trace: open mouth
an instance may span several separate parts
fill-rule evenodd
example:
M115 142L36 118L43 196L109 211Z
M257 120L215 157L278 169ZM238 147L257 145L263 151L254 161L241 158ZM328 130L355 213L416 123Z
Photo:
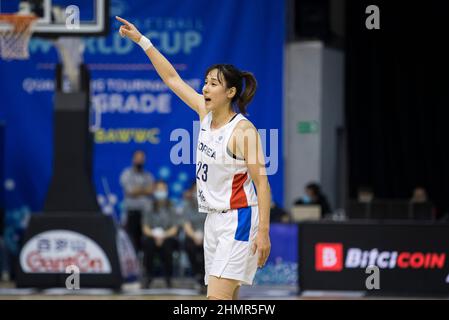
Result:
M211 101L211 98L205 98L205 101L206 103Z

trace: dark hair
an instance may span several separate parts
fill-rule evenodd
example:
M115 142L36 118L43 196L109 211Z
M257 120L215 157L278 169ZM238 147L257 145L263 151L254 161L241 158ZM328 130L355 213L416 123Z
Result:
M357 191L360 192L366 192L373 193L373 188L370 186L366 185L362 185L360 186L359 186Z
M308 189L312 191L315 195L316 196L320 197L321 195L321 190L320 186L316 183L312 183L314 182L310 183L306 185L306 189Z
M155 185L158 184L165 184L167 187L168 189L168 185L167 181L166 181L163 179L157 179L157 181L156 179L154 183Z
M253 74L249 72L245 71L241 71L234 66L230 64L216 64L209 67L205 74L205 78L212 70L217 69L217 75L219 83L223 85L223 79L226 83L227 88L236 87L236 93L232 100L232 105L235 111L237 111L245 115L247 114L247 106L252 100L255 94L257 86L257 82ZM243 80L245 80L245 87L243 93Z
M137 153L141 153L146 156L146 154L144 150L140 149L135 149L133 152L133 156L137 154Z

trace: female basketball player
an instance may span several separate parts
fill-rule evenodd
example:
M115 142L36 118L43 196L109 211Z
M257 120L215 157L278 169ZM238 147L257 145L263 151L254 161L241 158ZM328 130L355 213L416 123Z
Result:
M119 30L121 36L129 38L141 46L164 82L172 91L199 115L201 121L197 152L197 191L199 211L207 213L204 229L205 283L208 287L207 294L208 299L223 300L237 299L240 285L245 284L251 285L258 267L263 267L269 255L270 250L269 225L270 189L266 173L264 159L259 135L255 127L243 116L256 91L256 80L251 73L240 71L231 65L213 65L205 73L205 83L201 95L183 81L170 63L153 45L150 40L141 34L134 25L122 18L116 17L123 24ZM257 190L257 197L254 188L254 184Z

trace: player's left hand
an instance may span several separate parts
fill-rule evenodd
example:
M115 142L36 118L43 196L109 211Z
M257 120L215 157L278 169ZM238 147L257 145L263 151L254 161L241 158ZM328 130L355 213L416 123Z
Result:
M252 253L254 254L258 251L258 260L257 264L259 268L262 268L265 264L269 256L271 248L271 245L269 236L268 232L259 232L257 235L255 243L253 244Z

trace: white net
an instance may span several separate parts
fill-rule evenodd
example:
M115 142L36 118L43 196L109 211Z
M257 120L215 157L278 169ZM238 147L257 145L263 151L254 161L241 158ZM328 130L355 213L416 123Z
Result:
M37 19L37 17L33 15L9 14L0 14L0 23L2 27L0 30L0 56L6 60L23 60L29 58L29 51L28 46L32 33L32 26Z

